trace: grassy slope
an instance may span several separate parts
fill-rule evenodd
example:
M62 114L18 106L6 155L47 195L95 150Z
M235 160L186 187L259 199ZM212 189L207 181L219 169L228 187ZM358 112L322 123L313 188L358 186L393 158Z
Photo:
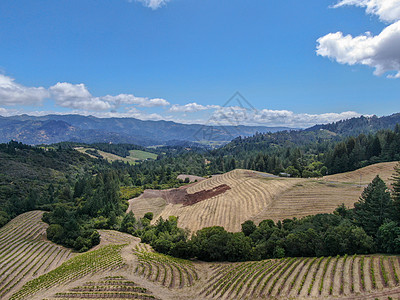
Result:
M370 182L376 175L380 175L385 181L391 177L396 162L376 164L351 172L329 176L317 179L285 178L271 177L267 174L245 170L235 170L222 175L218 175L189 187L188 192L193 193L203 190L207 190L222 184L228 185L232 188L225 193L190 206L183 207L182 205L169 204L160 212L159 200L155 192L155 199L130 200L130 209L135 213L143 214L144 211L153 211L156 215L155 220L160 216L166 218L171 215L179 216L179 226L195 231L204 227L217 225L223 226L230 231L240 231L240 225L246 220L251 219L257 222L267 219L278 221L286 218L301 217L312 214L333 212L342 202L350 208L357 201L366 184ZM362 185L357 184L362 173Z

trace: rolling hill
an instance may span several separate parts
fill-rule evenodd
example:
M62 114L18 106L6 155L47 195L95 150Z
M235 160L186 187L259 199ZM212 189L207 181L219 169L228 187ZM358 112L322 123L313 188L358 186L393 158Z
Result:
M26 144L47 144L56 143L64 141L70 141L86 143L104 142L121 143L130 143L144 146L164 144L172 140L175 144L183 141L190 142L214 141L227 142L238 136L250 136L258 132L273 132L291 129L283 127L249 126L209 126L197 124L182 124L169 121L144 121L133 118L97 118L92 116L72 115L49 115L37 117L25 115L5 117L0 116L0 142L7 142L13 139Z
M0 278L1 299L178 299L286 299L290 298L311 299L319 298L368 299L385 299L399 295L400 260L397 256L379 255L363 255L328 257L287 258L233 263L210 263L182 260L154 252L150 246L140 243L138 239L129 235L110 230L101 230L101 243L89 252L78 254L48 242L43 234L46 225L39 220L43 212L33 210L14 219L0 231L1 262L6 268L2 267ZM31 247L31 251L21 252L22 247ZM6 256L9 262L5 264Z
M396 113L391 115L379 117L375 115L371 116L362 116L355 118L340 121L328 124L318 125L313 126L305 130L308 131L317 131L322 129L338 134L348 136L354 136L363 133L367 134L369 133L373 133L381 129L395 129L396 124L400 123L400 113Z
M294 217L298 218L317 213L330 213L343 203L350 208L358 200L366 184L370 183L376 175L380 175L387 183L393 173L396 162L375 164L352 172L322 177L317 179L291 178L281 178L265 173L239 169L179 188L161 191L157 190L147 190L138 198L131 199L129 209L139 216L143 216L145 212L152 211L155 215L155 220L159 217L167 218L172 215L179 217L179 227L187 228L194 232L202 228L212 226L223 226L226 230L236 232L241 231L241 224L248 219L257 222L267 219L276 221Z

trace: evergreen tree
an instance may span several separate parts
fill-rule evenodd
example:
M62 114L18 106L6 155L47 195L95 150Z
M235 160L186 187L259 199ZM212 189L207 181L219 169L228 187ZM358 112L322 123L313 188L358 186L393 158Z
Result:
M395 168L395 173L393 177L394 182L393 183L393 190L392 195L394 207L394 212L395 214L394 219L398 221L400 224L400 162Z
M391 219L393 208L393 202L391 198L390 193L387 189L387 187L383 180L377 175L372 182L364 190L358 202L354 204L355 219L358 224L362 227L368 235L375 236L380 226L384 223L385 219Z

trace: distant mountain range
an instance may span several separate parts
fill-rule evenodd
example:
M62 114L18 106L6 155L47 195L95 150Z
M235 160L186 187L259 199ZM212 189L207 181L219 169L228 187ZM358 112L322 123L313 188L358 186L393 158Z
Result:
M39 117L24 115L6 117L0 117L0 142L6 142L14 140L28 144L48 144L66 141L89 143L101 142L128 143L145 146L166 144L171 145L182 145L186 143L212 144L212 142L219 144L230 141L239 136L246 137L258 133L274 132L297 129L282 127L250 126L211 126L196 124L182 124L169 121L145 121L133 118L99 118L91 116L73 115L48 115ZM357 135L361 133L372 133L382 129L393 129L397 123L400 123L400 112L392 115L380 117L375 116L369 117L362 116L329 124L315 125L303 131L313 131L326 130L336 134L344 136Z
M49 144L64 141L69 141L89 143L100 142L125 143L130 143L144 146L177 143L188 142L204 143L209 142L227 142L239 136L250 136L258 132L273 132L285 130L291 130L291 128L281 127L249 126L210 126L195 124L182 124L169 121L144 121L133 118L99 118L91 116L73 115L48 115L39 117L24 115L18 115L20 116L0 117L0 142L7 142L11 140L15 140L27 144Z

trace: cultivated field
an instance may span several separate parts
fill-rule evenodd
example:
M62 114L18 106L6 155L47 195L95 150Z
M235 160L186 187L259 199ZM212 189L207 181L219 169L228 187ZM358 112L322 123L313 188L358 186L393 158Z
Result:
M32 211L19 216L0 229L0 299L4 299L16 291L26 282L56 268L73 256L72 252L68 249L57 245L46 240L45 235L47 224L40 221L44 212L36 211Z
M155 220L159 217L167 218L172 215L179 217L179 226L195 232L199 229L210 226L222 226L229 231L240 231L242 222L253 219L256 223L266 219L271 219L275 221L296 217L298 218L312 214L333 212L342 203L351 208L358 200L365 186L378 174L385 180L389 179L394 172L395 162L377 164L355 171L316 179L286 178L280 178L269 174L245 170L236 170L201 181L190 185L185 188L188 195L204 192L226 185L230 187L225 192L201 201L192 205L186 205L174 202L172 190L166 197L165 192L148 190L140 197L130 200L130 209L140 217L146 212L151 211L155 214ZM360 185L360 174L362 180Z
M400 271L399 258L390 256L355 256L307 258L286 258L278 260L268 260L257 262L249 262L229 264L215 264L211 266L212 272L211 278L200 293L204 298L223 299L250 299L273 298L292 299L299 298L303 299L310 298L385 299L389 296L400 296L399 277Z
M70 251L46 241L42 233L45 226L40 220L42 212L36 211L21 215L0 230L1 261L10 256L10 263L0 269L3 274L0 281L3 292L1 299L164 299L263 299L267 298L280 299L340 298L347 299L397 299L400 295L400 257L384 255L307 258L290 258L234 263L208 263L187 261L156 253L147 245L141 244L137 238L111 230L101 231L101 244L87 253L71 255ZM69 253L63 256L46 254L47 250L30 251L29 249L19 248L18 244L27 242L30 246L43 243ZM17 267L11 272L12 260ZM15 236L14 244L7 239ZM55 262L54 257L60 257L59 261ZM11 258L18 255L18 260ZM9 292L3 293L8 288ZM47 259L41 257L46 255Z
M130 155L126 157L123 157L110 153L99 150L97 150L97 151L102 157L110 162L115 161L120 161L127 162L131 164L134 164L137 160L155 159L157 158L157 154L139 150L131 150L129 151ZM94 148L78 147L74 148L76 150L87 155L88 155L93 158L97 157L86 152L88 150L95 150Z

